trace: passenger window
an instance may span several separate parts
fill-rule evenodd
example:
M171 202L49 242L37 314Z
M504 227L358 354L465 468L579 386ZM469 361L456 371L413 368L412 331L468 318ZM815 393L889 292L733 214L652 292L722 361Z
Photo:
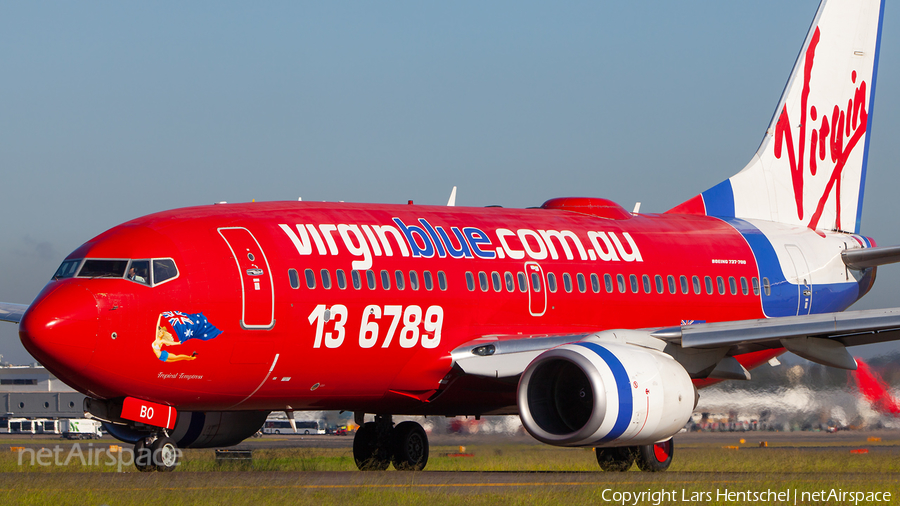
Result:
M551 272L547 272L547 287L550 293L554 293L558 290L557 282L555 274Z
M694 293L698 295L700 294L702 290L701 288L701 284L698 276L694 275L692 278Z
M770 283L767 277L763 277L763 286L764 292L766 296L770 296L771 294L771 288Z
M689 290L689 287L687 277L681 274L680 278L680 282L682 294L688 294Z
M632 293L638 293L639 289L639 287L637 277L635 274L633 274L629 276L631 289Z
M741 287L742 294L746 296L747 295L749 294L748 284L746 278L742 276L740 279Z
M367 270L366 275L367 285L370 290L375 290L377 286L376 283L376 276L373 270Z
M710 276L705 276L704 279L707 294L710 295L713 293L713 285L712 280Z
M613 291L613 287L612 278L610 274L606 273L605 275L604 273L604 282L607 294L608 293L612 293Z
M338 288L342 290L346 289L347 284L346 281L346 277L344 271L341 269L336 269L335 275Z
M721 295L724 295L726 290L725 289L725 284L723 279L721 276L717 276L716 281L718 289L718 293Z
M642 281L644 292L648 294L651 292L651 284L649 276L645 274L645 275L642 276Z
M362 284L361 282L361 278L360 274L358 270L352 270L351 273L351 279L353 287L357 290L361 289Z
M626 286L624 277L622 274L618 274L616 278L617 279L618 291L621 293L625 293L626 289Z
M513 292L515 288L515 282L514 277L511 272L507 271L504 276L505 278L506 288L507 292Z
M502 290L502 284L500 274L494 270L491 275L493 291L498 292Z
M664 291L664 285L662 277L660 275L656 275L655 278L656 290L658 294L662 294Z
M465 274L466 278L466 284L469 291L474 291L475 287L474 277L472 273L472 272L467 271Z
M386 270L382 270L380 274L381 279L382 287L385 290L389 290L391 286L390 277L390 273Z
M305 276L308 289L314 289L316 285L315 276L313 270L309 268L305 270Z
M437 275L439 287L441 291L446 291L447 289L447 282L445 273L442 271L438 271Z
M736 295L737 293L737 284L735 279L733 276L729 276L729 283L730 291L732 295Z
M410 288L415 291L419 289L419 284L417 271L413 270L409 271L409 280Z
M567 293L571 293L572 291L572 283L570 275L568 273L564 273L563 276L563 282L564 288Z
M599 293L600 291L600 286L599 277L596 273L592 273L591 276L591 281L592 289L594 293Z
M478 274L479 279L479 283L481 291L484 292L488 291L489 288L487 275L484 271L480 271Z
M322 269L320 272L322 280L322 285L324 289L330 289L331 287L330 272L326 269Z
M539 293L541 290L541 278L538 274L533 272L531 275L532 290L536 293Z
M752 277L752 281L753 293L754 296L759 296L760 292L758 279L756 277Z
M584 275L581 273L577 273L576 276L576 280L579 291L579 292L584 293L586 292L586 281Z
M667 278L668 286L670 295L671 294L675 294L677 288L675 279L673 275L668 275Z
M149 286L150 284L150 260L133 260L130 265L127 273L126 278L132 281Z
M291 268L288 272L289 277L290 285L292 289L299 289L300 285L299 274L296 269Z
M424 286L427 291L431 291L433 288L433 282L432 275L430 271L427 270L423 272L423 282Z
M395 285L398 290L405 290L405 284L404 273L400 270L395 270Z
M518 272L517 275L518 283L518 287L520 292L525 293L527 290L527 279L525 273L521 272Z

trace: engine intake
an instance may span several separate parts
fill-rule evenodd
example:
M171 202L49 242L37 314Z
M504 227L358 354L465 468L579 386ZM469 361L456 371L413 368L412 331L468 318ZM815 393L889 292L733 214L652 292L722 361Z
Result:
M562 346L545 352L537 357L522 374L518 388L518 401L520 416L525 427L532 436L545 443L561 446L613 446L650 444L672 436L687 423L695 406L696 392L688 374L683 367L668 355L652 349L589 338L583 341Z

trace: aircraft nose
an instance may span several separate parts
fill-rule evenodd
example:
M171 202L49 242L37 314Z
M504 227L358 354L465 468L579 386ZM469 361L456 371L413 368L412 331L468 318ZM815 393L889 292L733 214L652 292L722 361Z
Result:
M76 283L67 282L39 295L23 316L19 329L20 338L27 351L45 366L54 371L77 373L84 369L92 358L96 344L99 323L98 318L99 312L97 302L91 291Z

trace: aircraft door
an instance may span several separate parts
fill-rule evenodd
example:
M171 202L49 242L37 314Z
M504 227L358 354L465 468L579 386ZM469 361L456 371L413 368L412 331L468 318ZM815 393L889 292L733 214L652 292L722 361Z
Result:
M224 227L217 230L231 250L236 263L241 284L242 300L242 314L240 324L243 329L271 329L274 325L274 286L270 267L266 257L259 243L248 229L241 227Z
M539 264L535 262L526 262L525 267L526 276L528 280L528 287L529 311L532 316L541 316L545 313L547 305L547 293L544 274Z
M796 280L794 280L798 285L798 306L797 315L803 315L809 314L811 309L812 285L811 273L806 262L805 257L799 247L795 245L786 245L785 247L791 259L792 265L795 271Z

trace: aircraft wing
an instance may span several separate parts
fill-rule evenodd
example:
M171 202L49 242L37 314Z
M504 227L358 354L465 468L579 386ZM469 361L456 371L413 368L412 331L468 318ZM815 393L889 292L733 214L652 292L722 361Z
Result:
M546 350L593 336L604 339L613 336L630 344L653 348L673 354L678 361L682 355L678 350L717 350L718 361L735 355L766 349L783 348L819 364L848 369L856 369L856 363L845 347L900 339L900 308L889 308L737 321L697 324L657 329L603 331L599 333L586 332L552 336L488 336L477 339L455 349L451 354L456 365L466 374L499 378L519 376L532 360Z
M0 321L16 323L20 322L24 313L29 305L0 302Z

